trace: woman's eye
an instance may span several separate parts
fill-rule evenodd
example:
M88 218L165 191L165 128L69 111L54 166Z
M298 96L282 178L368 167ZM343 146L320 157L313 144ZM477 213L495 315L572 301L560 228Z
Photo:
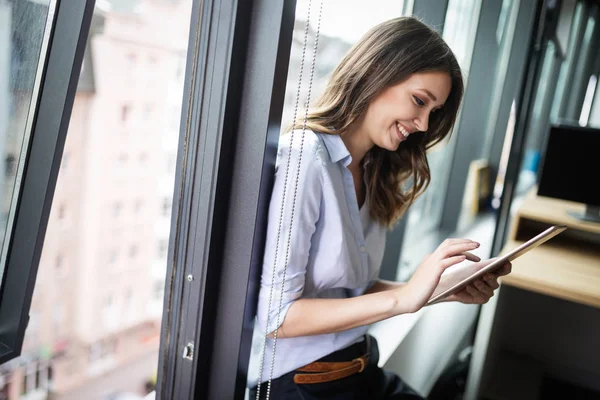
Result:
M420 106L424 106L425 104L421 99L416 96L413 95L413 97L416 103Z

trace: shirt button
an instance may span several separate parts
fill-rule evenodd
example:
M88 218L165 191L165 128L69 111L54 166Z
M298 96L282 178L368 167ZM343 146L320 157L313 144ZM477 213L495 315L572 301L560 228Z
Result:
M366 247L364 246L360 246L360 251L364 253L366 251Z

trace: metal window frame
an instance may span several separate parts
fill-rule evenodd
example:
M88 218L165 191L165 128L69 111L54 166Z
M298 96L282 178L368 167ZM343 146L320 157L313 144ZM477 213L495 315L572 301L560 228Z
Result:
M463 112L457 127L458 135L449 177L449 181L441 221L441 229L448 231L455 231L459 221L469 167L469 163L464 161L470 159L472 154L482 150L486 139L481 130L481 126L486 126L489 115L485 109L491 102L489 87L485 85L467 85L463 107L466 110L479 110L480 112ZM513 43L510 50L507 70L512 72L504 80L497 109L498 115L491 140L489 162L492 172L489 182L495 182L507 129L512 102L516 97L518 106L522 98L521 91L525 81L531 49L530 44L536 31L537 23L536 11L544 0L531 1L519 1ZM499 4L492 2L483 2L479 26L474 48L470 74L474 82L485 82L489 70L498 63L493 59L491 67L489 58L490 46L496 53L500 50L494 47L497 19L500 13ZM512 184L505 180L505 184Z
M74 99L94 7L96 0L57 1L55 16L47 53L43 55L46 59L30 139L13 226L6 229L12 229L12 235L7 256L0 298L0 365L20 355L25 332L29 318L29 312L44 239Z
M527 128L535 98L534 91L541 69L541 62L543 55L542 42L546 25L546 14L548 10L547 0L538 0L524 9L523 17L520 13L517 23L517 30L520 22L523 30L529 25L530 39L525 43L519 44L526 49L525 62L515 101L517 111L514 131L510 147L503 187L500 199L501 204L498 210L492 249L492 254L498 254L506 242L506 238L511 221L511 208L520 171L528 133Z
M294 21L295 0L256 0L240 2L223 0L195 0L193 7L179 146L170 238L156 397L160 399L183 398L243 398L244 393L256 305L245 300L257 298L267 212L283 105ZM387 259L397 259L399 254L387 254ZM400 226L394 238L401 236L404 229ZM415 1L416 12L421 2Z
M246 298L257 298L267 216L283 106L295 13L295 0L255 0L249 1L195 0L193 6L184 95L171 228L156 396L160 399L208 398L243 398L245 387L256 304L247 303Z

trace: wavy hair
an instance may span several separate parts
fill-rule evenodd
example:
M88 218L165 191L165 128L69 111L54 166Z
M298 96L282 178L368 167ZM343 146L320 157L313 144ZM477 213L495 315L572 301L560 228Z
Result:
M382 23L374 27L348 52L332 74L324 92L307 114L306 127L316 132L331 134L342 134L367 108L370 102L386 88L402 82L415 73L434 71L447 72L451 78L451 91L443 107L430 115L429 128L426 132L411 135L393 152L375 146L363 157L362 164L366 182L366 194L369 200L371 218L390 228L404 213L407 209L426 189L431 178L426 152L449 135L456 118L464 90L462 74L454 54L438 33L414 17L400 17ZM297 121L295 128L302 129L304 122Z

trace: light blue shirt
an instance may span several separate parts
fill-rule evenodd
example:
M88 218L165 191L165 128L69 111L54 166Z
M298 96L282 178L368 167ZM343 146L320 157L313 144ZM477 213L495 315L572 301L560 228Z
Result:
M257 315L261 334L261 348L264 337L267 317L269 322L267 332L273 332L277 325L277 310L280 309L279 322L280 327L291 305L300 298L349 298L363 294L377 279L385 248L386 228L370 218L367 201L359 211L352 174L347 168L352 159L340 136L315 133L307 130L305 134L297 186L299 190L294 191L301 146L302 131L295 131L290 153L290 134L283 135L280 139L273 191L269 211L266 244ZM364 326L337 333L288 338L278 338L276 347L273 379L360 340L369 327ZM273 340L268 338L261 381L269 380ZM284 191L287 157L291 157L287 187ZM270 313L268 309L273 270L275 274ZM286 248L289 248L288 265L284 275ZM282 201L284 205L281 229L279 225ZM290 219L294 207L292 230L290 239ZM284 285L283 297L281 293L282 281Z

